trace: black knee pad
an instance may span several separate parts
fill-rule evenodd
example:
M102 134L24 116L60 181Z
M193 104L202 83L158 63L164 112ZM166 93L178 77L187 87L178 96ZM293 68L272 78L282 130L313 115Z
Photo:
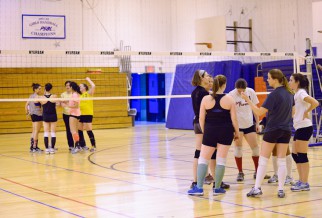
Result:
M195 153L194 158L197 158L198 159L200 155L200 150L195 150Z
M213 154L211 158L212 160L216 160L217 149L216 149Z
M298 164L298 154L292 153L292 157L296 164L297 162Z
M298 153L298 163L305 163L310 162L308 160L307 153Z

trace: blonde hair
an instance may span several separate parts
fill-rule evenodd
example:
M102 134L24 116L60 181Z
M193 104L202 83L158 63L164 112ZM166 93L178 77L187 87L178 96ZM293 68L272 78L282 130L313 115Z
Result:
M227 78L223 75L218 75L214 77L214 80L212 89L213 91L212 95L215 99L216 95L216 94L220 87L221 87L226 84L227 80Z

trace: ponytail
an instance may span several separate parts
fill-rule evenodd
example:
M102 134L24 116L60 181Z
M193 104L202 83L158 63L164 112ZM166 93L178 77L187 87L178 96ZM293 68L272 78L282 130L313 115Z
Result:
M216 96L216 94L219 89L219 81L217 77L214 77L213 80L213 84L212 89L213 93L211 94L214 99Z
M282 84L285 88L286 90L292 94L294 94L293 90L289 87L289 84L287 79L284 75L283 78Z

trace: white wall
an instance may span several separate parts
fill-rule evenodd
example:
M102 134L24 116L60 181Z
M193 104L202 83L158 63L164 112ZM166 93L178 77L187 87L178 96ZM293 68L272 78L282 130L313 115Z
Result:
M304 55L305 45L305 38L312 37L312 0L272 0L268 1L260 0L82 0L0 0L0 49L6 50L27 49L56 49L63 50L67 49L88 50L111 50L119 47L121 39L125 45L130 45L133 50L172 51L194 51L194 25L195 19L212 16L222 15L226 16L227 25L232 25L235 20L241 26L248 26L248 19L253 19L253 31L254 51L271 51L275 48L279 51L297 51ZM45 40L21 39L21 14L49 14L66 15L67 27L67 38L63 40ZM248 34L247 30L241 30L239 36L240 40L248 40ZM239 51L248 51L248 44L239 45ZM232 40L232 32L227 32L227 38ZM228 45L227 49L232 50L234 46ZM61 46L56 47L57 43ZM243 9L244 13L240 14Z

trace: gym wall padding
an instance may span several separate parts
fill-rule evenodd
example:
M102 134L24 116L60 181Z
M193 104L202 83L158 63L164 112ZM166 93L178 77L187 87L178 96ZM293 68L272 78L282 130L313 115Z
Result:
M242 67L242 63L239 61L222 61L220 62L209 62L177 65L174 77L173 87L171 95L190 95L195 87L192 86L191 83L192 78L195 71L201 69L206 70L210 75L214 76L220 74L224 74L227 78L227 87L225 92L228 92L234 89L234 84L237 79L241 77ZM166 127L174 129L193 129L193 124L192 124L194 115L191 98L174 98L170 100L170 101L167 119L166 120Z

